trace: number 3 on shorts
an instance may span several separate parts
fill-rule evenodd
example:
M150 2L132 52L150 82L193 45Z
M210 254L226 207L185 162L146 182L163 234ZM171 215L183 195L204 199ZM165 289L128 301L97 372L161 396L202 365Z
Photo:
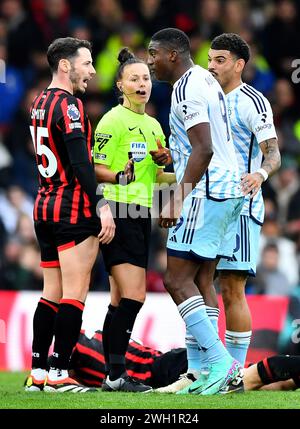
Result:
M51 150L45 145L41 144L41 138L49 138L48 129L45 127L37 127L37 134L35 139L34 127L30 125L30 130L33 142L34 142L34 147L36 151L36 154L40 156L44 155L47 159L48 164L47 168L40 164L38 166L39 171L42 176L47 178L51 177L56 173L57 167L57 161L55 156Z

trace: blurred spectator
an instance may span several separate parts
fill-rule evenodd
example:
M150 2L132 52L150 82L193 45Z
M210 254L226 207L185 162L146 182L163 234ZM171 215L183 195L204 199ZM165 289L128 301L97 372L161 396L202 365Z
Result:
M278 269L287 277L289 284L294 286L298 284L299 280L299 269L296 252L296 246L293 241L283 236L281 227L279 223L274 203L270 200L266 200L265 203L266 212L261 234L260 239L260 254L258 258L258 262L262 259L263 249L269 243L275 244L278 249Z
M4 146L1 131L0 132L0 188L4 188L8 186L9 186L10 182L12 165L13 165L13 159L6 147Z
M187 1L177 0L172 1L172 9L168 1L166 1L165 6L168 12L172 17L172 27L175 27L187 33L188 35L197 29L197 20L196 11L198 0L191 0Z
M99 90L103 93L111 93L114 86L115 75L118 67L118 53L123 46L129 47L130 50L134 52L135 50L140 44L142 40L142 34L139 28L132 24L126 24L122 25L117 31L117 32L111 35L108 39L103 50L96 56L95 66L97 73L96 78L98 81Z
M279 265L279 251L278 247L274 242L270 242L264 246L262 251L261 260L257 268L257 272L255 280L255 292L259 294L274 295L289 295L296 285L292 283L290 283L286 275L280 270Z
M4 284L8 289L17 290L29 289L34 290L42 290L43 282L42 271L40 267L40 255L36 242L31 244L25 244L21 245L19 255L17 259L13 264L9 266L4 269L5 276L4 280Z
M24 192L20 187L16 186L11 186L7 189L6 194L0 192L0 216L7 232L7 233L12 235L16 232L19 220L22 214L25 214L31 218L33 210L33 202Z
M123 24L123 11L118 0L95 0L90 3L90 8L88 14L88 23L92 34L92 38L94 55L98 53L104 49L108 39L115 33L117 33Z
M1 289L12 289L12 290L16 288L16 274L18 267L18 262L20 257L22 245L20 241L17 236L11 236L7 241L4 247L3 254L3 260L1 264L0 281Z
M0 85L0 129L3 133L8 131L14 119L15 114L18 108L20 102L24 93L25 87L21 72L19 70L7 63L7 49L3 42L0 41L0 58L6 62L5 79L5 83Z
M252 34L248 32L249 36L248 39L243 33L243 38L249 43L251 47L251 55L249 60L245 68L243 75L243 80L250 85L267 96L269 95L274 86L275 82L275 75L271 70L264 56L259 52L258 47L252 40Z
M267 59L274 72L279 76L290 78L292 71L292 60L298 57L300 44L299 21L298 11L295 6L295 2L291 0L276 0L274 9L275 13L270 22L266 25L264 34L265 48L264 52Z
M30 12L28 13L23 6L22 0L3 0L0 4L0 14L5 20L7 28L7 41L8 63L13 67L17 67L21 71L29 66L29 56L36 34L34 28L34 24L30 16Z
M170 27L172 22L171 19L171 15L168 9L166 0L138 0L136 5L137 10L135 20L136 24L143 30L144 35L146 39L150 39L153 34L159 30L163 28Z
M22 244L33 244L36 242L36 238L32 218L32 216L28 216L27 214L21 213L19 217L15 233L18 237Z
M287 221L288 209L290 202L300 187L298 169L298 165L295 159L290 156L282 156L281 167L277 175L271 178L270 182L275 192L276 196L276 201L278 210L277 214L279 223L282 225Z
M41 48L45 50L54 39L68 36L70 31L70 21L69 6L67 0L45 0L41 2L40 0L31 0L33 18L36 28L37 36L33 42L33 45L37 48Z
M21 187L30 195L35 196L38 184L36 169L35 152L28 124L29 107L39 91L39 87L35 87L28 90L25 95L20 106L15 116L14 127L11 129L6 138L7 146L10 150L13 157L14 163L12 175L11 179L14 184ZM47 82L40 81L40 91L47 86Z
M279 128L282 135L282 145L281 150L288 155L300 157L300 133L299 129L300 125L300 117L299 104L296 99L295 93L291 82L287 79L278 79L275 84L274 91L271 98L273 109L275 126Z
M224 32L235 33L239 34L246 28L251 28L250 18L247 1L241 0L229 0L224 3L223 9L223 26Z
M221 9L221 5L220 0L203 0L198 2L197 9L198 9L197 13L198 15L197 26L199 33L204 40L211 41L215 37L223 32Z

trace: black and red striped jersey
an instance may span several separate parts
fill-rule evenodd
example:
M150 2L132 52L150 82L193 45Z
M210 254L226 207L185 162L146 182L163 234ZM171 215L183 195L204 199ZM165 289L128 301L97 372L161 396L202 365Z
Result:
M71 375L75 377L81 382L86 385L101 386L105 375L105 362L102 341L102 331L96 331L93 337L89 338L85 335L85 331L81 330L79 338L72 355L70 367L76 372ZM156 359L163 354L159 351L142 345L132 340L129 343L127 351L125 356L126 360L126 368L128 375L136 378L147 384L151 385L153 374L153 365Z
M30 110L30 129L35 148L39 179L39 188L34 207L34 220L51 221L58 222L63 220L76 225L80 218L90 218L96 216L96 210L90 197L83 191L82 186L75 175L67 145L76 147L78 142L86 144L87 158L92 165L91 146L91 126L80 100L68 92L58 88L53 88L42 91L35 99Z

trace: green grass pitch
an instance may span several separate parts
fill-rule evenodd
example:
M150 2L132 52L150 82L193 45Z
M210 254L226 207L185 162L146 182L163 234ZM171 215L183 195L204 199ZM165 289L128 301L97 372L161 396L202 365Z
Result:
M203 397L196 395L170 395L154 393L142 394L101 392L86 394L54 394L39 392L25 392L23 389L23 384L26 374L24 373L0 372L0 408L3 409L142 409L146 410L155 409L269 409L300 409L300 390L292 392L249 392L242 394L237 394Z

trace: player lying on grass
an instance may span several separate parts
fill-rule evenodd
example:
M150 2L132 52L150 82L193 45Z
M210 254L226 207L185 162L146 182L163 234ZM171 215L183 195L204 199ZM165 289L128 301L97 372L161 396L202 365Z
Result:
M187 371L187 357L185 348L177 348L164 353L149 347L142 345L135 341L131 340L128 347L126 355L126 368L129 375L153 387L157 393L177 393L172 384L175 384L179 377ZM243 383L245 391L256 390L294 390L300 388L300 356L293 356L277 355L263 360L244 369ZM101 388L105 375L104 358L102 340L102 333L100 330L96 331L92 337L87 336L84 330L81 330L80 336L72 355L70 365L72 377L84 385L91 387L96 387ZM40 388L35 390L41 391L44 389Z
M178 378L182 374L187 370L187 363L186 348L181 348L173 349L166 353L162 353L152 348L141 345L134 341L130 341L126 356L126 367L129 375L155 388L157 392L174 393L170 387ZM294 390L300 387L300 356L293 356L277 355L263 360L244 369L244 387L245 391L262 389L267 390ZM88 386L101 387L105 374L104 360L101 331L96 331L93 337L89 338L82 329L76 346L73 352L71 360L72 376L81 383ZM156 389L160 387L164 387L164 389Z

